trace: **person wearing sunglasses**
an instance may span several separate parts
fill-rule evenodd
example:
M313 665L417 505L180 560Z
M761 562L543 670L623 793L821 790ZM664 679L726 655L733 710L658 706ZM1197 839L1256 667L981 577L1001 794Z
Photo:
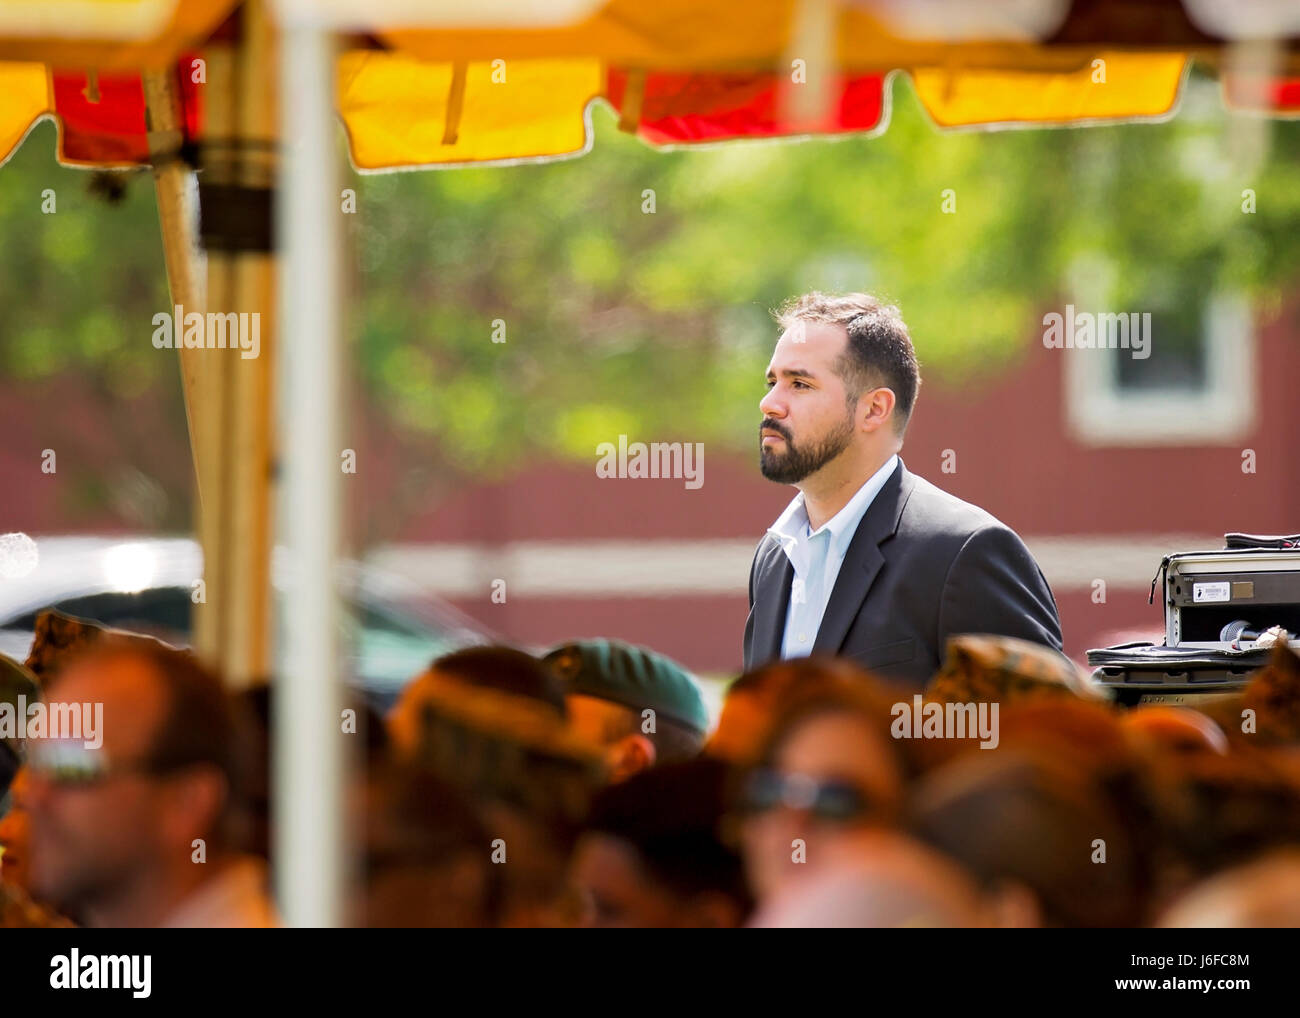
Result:
M760 903L819 869L856 851L864 834L893 827L902 805L904 767L889 736L889 706L863 673L857 685L819 686L810 696L790 702L767 739L757 763L741 776L736 795L742 852L751 888ZM828 660L826 668L838 674L844 666Z
M25 801L30 817L30 877L33 897L53 903L86 925L113 927L159 926L218 927L274 925L275 921L261 862L236 851L241 782L237 768L240 728L220 681L187 653L149 641L104 640L48 681L43 698L48 706L102 704L102 745L74 739L29 739Z

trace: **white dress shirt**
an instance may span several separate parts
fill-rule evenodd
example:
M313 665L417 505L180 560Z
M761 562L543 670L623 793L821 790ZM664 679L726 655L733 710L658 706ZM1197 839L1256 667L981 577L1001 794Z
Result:
M846 552L865 512L898 465L898 456L893 454L878 471L869 478L839 512L815 531L811 531L802 491L791 503L767 532L781 544L794 569L781 653L783 659L806 656L810 654Z

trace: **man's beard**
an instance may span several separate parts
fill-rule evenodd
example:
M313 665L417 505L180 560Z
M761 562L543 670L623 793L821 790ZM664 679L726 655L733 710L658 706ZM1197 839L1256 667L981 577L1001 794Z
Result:
M842 453L850 445L854 431L853 416L850 412L838 426L810 447L796 446L785 427L775 422L765 421L762 428L780 433L787 447L783 453L762 445L762 439L760 435L760 468L764 478L780 484L797 484Z
M116 865L102 855L83 852L69 853L65 843L59 852L53 870L48 858L43 865L38 861L34 864L30 876L30 895L67 915L82 918L87 909L92 910L106 902L119 902L134 878L138 876L139 867L124 859Z

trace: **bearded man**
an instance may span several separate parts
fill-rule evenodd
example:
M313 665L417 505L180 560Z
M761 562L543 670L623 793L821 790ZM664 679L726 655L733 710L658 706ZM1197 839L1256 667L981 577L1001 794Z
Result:
M751 569L743 656L746 672L773 660L820 654L846 656L903 688L918 690L940 667L949 635L983 633L1017 637L1061 650L1062 638L1056 603L1043 574L1020 538L996 518L908 471L899 455L920 384L919 366L908 331L897 309L862 293L834 296L813 292L786 303L776 316L782 331L767 371L767 393L761 401L760 467L768 480L797 487L799 493L759 543Z

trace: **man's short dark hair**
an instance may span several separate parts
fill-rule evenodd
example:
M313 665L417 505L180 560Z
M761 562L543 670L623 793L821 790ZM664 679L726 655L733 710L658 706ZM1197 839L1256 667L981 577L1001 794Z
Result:
M147 751L147 766L155 773L169 773L196 765L208 765L218 770L233 788L238 785L238 752L235 707L219 676L199 661L193 653L148 638L106 636L84 655L83 660L129 659L145 664L161 681L165 692L163 717Z
M433 670L476 686L493 689L542 702L554 707L562 716L567 716L564 686L540 660L522 651L506 646L475 646L456 651L436 659L431 666Z
M895 424L897 435L904 432L916 400L920 385L919 364L906 326L897 307L882 303L865 292L836 295L814 291L785 302L773 315L783 331L800 322L820 322L845 327L848 338L847 349L835 367L845 383L850 403L854 402L868 389L882 386L890 388L895 394Z
M719 760L701 759L651 768L597 793L584 829L618 838L634 848L646 872L657 882L683 898L709 892L722 893L736 902L745 913L751 905L740 858L721 834L727 810L728 766Z
M78 662L89 661L129 660L142 664L159 680L164 691L163 715L141 762L154 775L170 775L193 766L209 766L221 776L226 786L225 803L210 836L228 843L238 835L233 826L249 790L248 756L250 731L246 710L236 704L225 688L219 675L201 662L194 654L144 636L107 634L74 659ZM64 673L60 671L46 683L47 691L57 687Z
M454 862L468 854L480 861L484 884L479 916L486 925L497 922L503 888L499 866L491 864L484 848L491 840L470 797L426 768L380 759L365 774L370 787L366 810L365 867L369 879L386 867L413 864L433 867Z

